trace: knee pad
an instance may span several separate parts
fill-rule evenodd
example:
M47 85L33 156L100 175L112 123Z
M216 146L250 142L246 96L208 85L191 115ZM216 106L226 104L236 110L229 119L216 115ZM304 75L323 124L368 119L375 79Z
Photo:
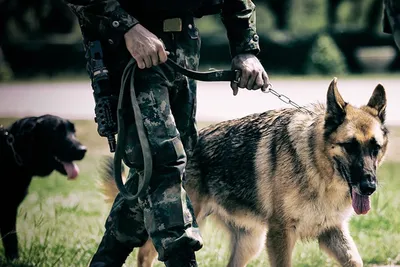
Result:
M130 168L134 168L138 170L144 169L143 168L143 157L142 150L140 144L136 127L133 122L127 128L124 134L126 135L126 143L125 143L123 159L124 163Z

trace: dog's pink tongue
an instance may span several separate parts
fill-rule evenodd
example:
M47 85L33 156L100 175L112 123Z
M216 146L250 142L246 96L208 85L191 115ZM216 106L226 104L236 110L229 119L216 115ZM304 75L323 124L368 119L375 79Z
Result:
M352 204L354 211L358 214L367 214L370 209L370 201L369 196L366 196L360 195L353 190L352 193Z
M79 172L79 167L73 162L62 162L63 165L68 177L68 179L74 179L78 176Z

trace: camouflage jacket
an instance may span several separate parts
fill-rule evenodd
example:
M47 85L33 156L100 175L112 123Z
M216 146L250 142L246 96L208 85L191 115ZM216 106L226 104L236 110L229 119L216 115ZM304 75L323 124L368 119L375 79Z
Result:
M132 27L140 22L123 8L121 4L133 5L126 0L65 0L70 8L78 18L79 22L84 38L93 39L98 39L111 45L117 45L123 38L124 33ZM256 32L256 22L255 5L249 0L225 0L221 9L221 19L226 28L232 57L238 54L246 52L251 52L257 54L259 51L259 38ZM133 3L136 1L129 0Z
M384 6L383 27L383 31L386 33L392 33L394 29L400 29L400 0L384 0Z

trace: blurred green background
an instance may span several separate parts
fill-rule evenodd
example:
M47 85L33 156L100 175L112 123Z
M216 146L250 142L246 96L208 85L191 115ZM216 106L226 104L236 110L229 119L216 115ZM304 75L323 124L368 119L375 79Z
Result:
M296 75L318 74L327 75L399 72L400 66L398 52L390 35L383 33L382 12L383 0L254 0L257 7L257 26L262 52L258 55L269 74ZM45 76L80 75L86 77L80 31L76 18L62 0L0 0L0 64L0 81L16 79L32 78L38 75ZM197 25L202 36L201 68L228 66L230 62L229 50L225 30L217 14L197 19Z

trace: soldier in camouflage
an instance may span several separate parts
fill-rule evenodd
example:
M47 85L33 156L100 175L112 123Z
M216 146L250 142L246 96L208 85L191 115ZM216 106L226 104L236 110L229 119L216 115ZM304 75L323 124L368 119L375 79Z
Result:
M384 0L384 32L387 33L392 34L396 45L400 50L400 0Z
M187 69L197 70L199 62L200 40L198 31L194 24L194 19L205 15L219 13L227 31L232 59L232 68L242 71L239 82L231 82L234 96L238 93L238 87L253 90L266 88L269 84L268 76L256 56L259 51L258 37L255 25L255 5L249 0L153 0L139 1L117 0L65 0L78 18L84 40L100 40L104 51L104 60L109 72L110 80L113 90L119 90L122 73L131 56L135 59L139 68L135 75L135 88L153 156L153 173L147 195L132 203L127 201L119 194L115 200L105 225L106 230L97 251L91 261L91 266L121 266L134 247L141 247L149 237L155 246L160 259L167 266L197 266L194 252L200 249L203 243L194 215L190 201L181 183L185 173L185 165L197 141L197 132L195 119L196 107L196 82L176 72L164 63L168 56ZM128 142L125 149L124 162L130 169L126 187L133 192L138 189L137 178L143 171L143 161L131 107L127 107L124 115L125 125L129 125L126 133Z

